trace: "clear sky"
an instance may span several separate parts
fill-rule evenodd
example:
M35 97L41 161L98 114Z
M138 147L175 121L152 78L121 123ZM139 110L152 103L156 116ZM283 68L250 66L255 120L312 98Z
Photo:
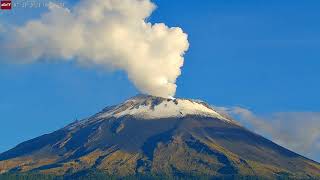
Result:
M245 107L259 114L265 115L280 112L320 112L320 85L319 81L320 73L320 22L320 1L314 0L303 1L299 0L244 0L240 1L232 0L204 0L200 1L188 0L154 0L158 7L149 20L153 22L163 22L170 26L179 26L189 35L190 48L186 55L182 73L177 82L177 97L201 99L213 105L226 107L237 106ZM23 141L60 128L75 120L84 118L97 112L106 106L118 103L139 93L123 72L104 72L99 70L81 67L72 63L63 63L59 62L51 63L40 62L26 65L0 64L0 121L1 125L0 134L0 152L4 151ZM20 24L29 19L39 16L46 9L36 9L14 9L10 12L0 11L0 23L3 27L8 23ZM66 5L70 5L74 2L68 1Z

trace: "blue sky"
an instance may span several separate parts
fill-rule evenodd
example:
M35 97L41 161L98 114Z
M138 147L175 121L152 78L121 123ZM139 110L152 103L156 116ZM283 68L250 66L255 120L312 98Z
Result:
M179 26L189 35L190 48L186 55L182 73L177 82L177 97L200 99L217 106L239 106L247 108L260 115L266 115L278 112L320 112L320 85L319 81L320 73L320 22L320 2L315 0L304 1L298 0L272 0L268 1L246 0L241 1L227 0L180 1L164 0L154 0L158 7L149 20L153 22L163 22L170 26ZM0 152L4 151L23 141L60 128L76 119L84 118L97 112L108 105L115 104L139 93L123 72L104 72L99 70L81 67L72 63L48 63L41 62L25 65L0 64L0 110L1 136ZM2 25L10 24L20 24L27 20L38 16L44 9L19 9L8 12L0 12L0 21ZM74 2L69 1L66 5L70 5Z

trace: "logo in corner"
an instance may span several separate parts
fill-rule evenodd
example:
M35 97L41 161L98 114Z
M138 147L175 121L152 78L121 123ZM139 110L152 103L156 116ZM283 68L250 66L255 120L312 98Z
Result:
M1 2L1 9L4 10L11 10L12 6L11 0L4 0L2 1Z

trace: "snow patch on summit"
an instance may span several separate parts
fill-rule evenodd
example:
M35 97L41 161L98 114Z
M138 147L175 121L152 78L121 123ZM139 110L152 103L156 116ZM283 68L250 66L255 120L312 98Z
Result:
M99 114L98 118L102 118L115 117L117 118L129 115L139 118L146 119L155 119L175 117L181 117L189 115L197 115L207 117L212 117L231 122L231 120L221 115L217 112L210 106L201 101L192 100L186 99L177 99L163 98L151 96L138 96L128 100L121 104L113 108L109 108Z

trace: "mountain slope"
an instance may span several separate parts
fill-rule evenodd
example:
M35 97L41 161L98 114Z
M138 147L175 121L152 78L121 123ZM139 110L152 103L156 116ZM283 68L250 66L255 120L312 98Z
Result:
M171 176L180 176L203 175L225 177L232 175L251 176L269 178L283 177L300 178L320 178L320 164L288 150L256 134L249 131L231 119L220 114L204 102L185 99L170 99L141 95L128 100L124 103L106 108L101 112L87 119L73 123L59 130L22 143L7 152L0 154L0 173L11 172L36 172L61 175L77 173L87 170L101 170L109 174L120 176L140 174L159 174Z

